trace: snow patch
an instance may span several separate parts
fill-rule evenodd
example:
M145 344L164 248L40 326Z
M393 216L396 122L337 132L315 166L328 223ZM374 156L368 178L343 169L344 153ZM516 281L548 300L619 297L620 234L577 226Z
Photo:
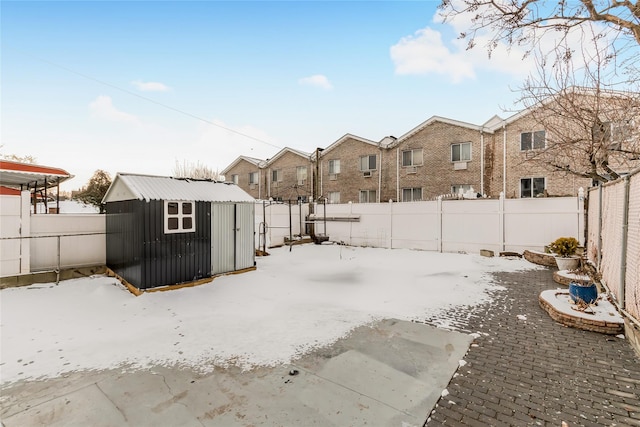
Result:
M70 371L179 365L207 372L218 366L237 366L243 369L284 364L313 350L333 343L356 328L386 318L421 321L426 318L445 319L452 310L464 310L490 301L497 287L491 283L491 272L525 270L529 262L498 258L487 261L485 257L420 251L346 247L335 245L302 245L270 250L271 256L257 258L257 271L220 277L208 284L165 292L146 293L137 297L124 290L116 279L101 276L63 281L57 286L51 283L2 290L0 301L1 335L1 361L0 383L58 376Z

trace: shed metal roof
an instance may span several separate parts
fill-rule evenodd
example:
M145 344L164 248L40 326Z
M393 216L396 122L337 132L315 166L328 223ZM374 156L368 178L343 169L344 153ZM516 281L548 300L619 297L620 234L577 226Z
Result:
M197 201L218 202L252 202L256 200L235 184L218 182L206 180L198 180L158 176L118 173L108 190L103 199L103 203L126 200L143 200L147 201L154 200Z

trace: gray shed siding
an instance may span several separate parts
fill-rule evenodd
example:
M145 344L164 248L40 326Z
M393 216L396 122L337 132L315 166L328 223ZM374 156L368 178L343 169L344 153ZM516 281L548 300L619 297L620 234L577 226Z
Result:
M113 271L138 288L145 289L188 282L211 276L211 202L195 202L195 232L164 234L164 202L157 200L147 201L137 200L129 200L107 203L107 264Z
M240 270L255 266L254 218L254 203L212 203L212 274L217 274Z
M235 269L239 270L255 266L255 238L254 234L255 222L255 203L238 203L236 206L236 248L235 256L236 258Z

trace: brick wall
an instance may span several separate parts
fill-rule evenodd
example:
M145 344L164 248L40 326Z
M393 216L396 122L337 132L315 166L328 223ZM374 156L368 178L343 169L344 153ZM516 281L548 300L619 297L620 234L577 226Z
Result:
M233 175L238 175L238 180L237 185L253 197L257 199L264 197L265 191L264 192L265 186L264 171L260 169L257 165L241 158L232 168L225 170L225 180L232 183ZM258 183L254 185L249 185L249 173L258 172Z
M321 164L320 172L321 180L320 190L321 196L328 197L330 192L340 192L340 203L359 202L359 190L375 190L377 199L381 161L381 151L377 144L365 142L354 138L345 137L345 139L323 153L320 158ZM360 169L360 157L367 155L376 155L376 170L371 171L370 177L365 177ZM340 160L340 173L330 180L329 173L329 160ZM386 172L387 168L384 163L388 163L387 156L383 156L382 166L385 189L395 184L386 180L394 179ZM388 196L386 191L384 197Z
M403 140L398 146L400 189L400 199L402 199L402 188L423 188L423 199L427 200L443 194L451 194L452 186L469 185L477 192L481 192L481 134L478 130L439 121L434 121L408 138ZM423 149L423 165L415 167L415 174L413 167L402 167L402 152L410 149ZM471 143L471 160L453 163L452 158L452 144Z
M266 191L267 197L271 197L275 199L280 198L283 200L297 200L298 197L303 197L310 198L312 191L313 169L309 157L302 156L292 151L286 149L270 160L264 172L266 177ZM306 167L307 173L307 178L302 182L298 182L297 171L297 167ZM273 171L280 171L280 181L276 182L273 181Z
M521 194L520 188L521 178L545 178L545 188L548 196L568 196L576 194L579 188L589 188L592 180L563 172L552 171L549 166L540 161L540 151L534 150L522 151L520 143L522 132L532 132L545 129L537 124L531 117L526 116L506 125L506 198L518 198ZM502 191L503 183L503 157L504 135L502 129L496 131L490 144L492 148L491 157L491 162L494 166L490 180L490 195L495 197Z

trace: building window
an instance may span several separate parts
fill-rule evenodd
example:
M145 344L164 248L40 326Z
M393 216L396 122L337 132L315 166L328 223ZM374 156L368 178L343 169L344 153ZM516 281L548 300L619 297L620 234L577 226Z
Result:
M620 121L616 122L601 122L594 125L592 129L592 137L594 142L601 145L609 150L622 150L622 143L629 140L632 133L632 125L631 121Z
M279 168L278 170L272 170L272 182L281 182L282 180L282 172Z
M520 197L523 198L540 197L538 196L544 195L545 187L545 178L524 178L520 180L520 185L521 189L520 193Z
M520 140L521 147L521 151L525 151L535 149L544 149L545 147L546 132L543 130L541 131L529 132L525 132L521 133L521 142Z
M305 166L300 166L296 168L296 174L298 185L303 185L306 183L307 177L307 167Z
M329 160L328 164L329 168L329 174L333 175L341 173L340 172L340 160Z
M340 192L329 192L328 195L327 199L330 204L332 204L336 203L336 204L340 203Z
M258 172L253 172L249 173L249 184L257 184L258 182Z
M359 202L362 203L374 203L377 201L376 196L376 190L360 190L359 195Z
M472 186L469 184L455 184L451 186L451 193L454 194L463 194L473 190Z
M451 162L471 161L471 144L469 141L464 143L451 144Z
M237 174L233 174L231 177L232 182L237 185L238 185L239 179L238 175Z
M421 201L422 199L422 188L405 188L403 189L402 190L402 202Z
M164 201L164 232L168 234L171 233L195 232L195 202Z
M421 166L423 163L423 149L414 149L412 150L407 150L402 152L402 167Z
M360 170L364 172L367 171L376 170L376 155L367 155L369 156L364 156L360 157L359 161L360 165Z

